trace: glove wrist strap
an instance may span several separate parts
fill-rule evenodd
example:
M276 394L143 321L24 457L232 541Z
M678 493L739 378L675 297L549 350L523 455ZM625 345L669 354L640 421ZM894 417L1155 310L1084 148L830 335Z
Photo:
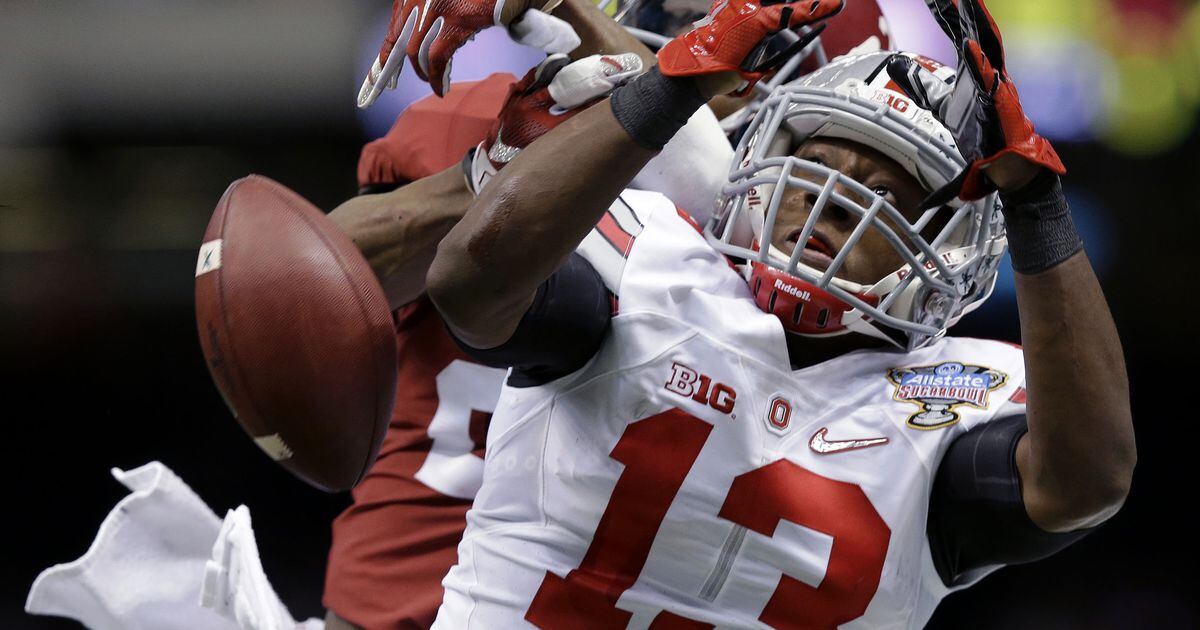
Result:
M1001 194L1007 234L1013 269L1018 273L1035 274L1049 269L1065 261L1083 248L1083 243L1077 231L1057 174L1046 169L1020 190Z
M692 115L707 102L691 79L684 77L664 77L657 67L652 67L649 71L613 91L610 101L614 116L629 135L638 145L656 151L661 150L667 143L687 122Z

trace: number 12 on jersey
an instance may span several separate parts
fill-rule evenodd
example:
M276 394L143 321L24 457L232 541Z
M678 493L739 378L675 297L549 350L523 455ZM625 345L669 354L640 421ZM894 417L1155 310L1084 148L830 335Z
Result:
M625 629L633 614L617 607L617 601L638 579L666 513L709 437L713 426L676 408L629 424L609 456L625 465L581 563L563 578L548 571L524 618L541 629ZM788 460L781 459L736 477L717 516L770 538L782 520L832 536L833 544L824 577L816 588L784 574L758 620L775 628L830 629L861 616L877 591L891 532L859 486L819 476ZM649 626L654 630L713 628L709 625L662 610Z

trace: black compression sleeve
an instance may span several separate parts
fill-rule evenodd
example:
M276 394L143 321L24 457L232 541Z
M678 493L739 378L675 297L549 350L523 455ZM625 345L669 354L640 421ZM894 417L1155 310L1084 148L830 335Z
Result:
M935 565L942 580L948 586L952 586L969 570L997 564L1015 564L1034 561L1054 554L1090 533L1091 528L1061 534L1045 532L1030 520L1024 506L1015 455L1018 441L1028 430L1023 414L995 420L971 429L953 442L938 468L928 517L927 532Z
M544 384L579 369L595 354L607 331L612 311L610 297L602 280L590 263L577 253L572 253L565 263L540 285L533 302L524 315L512 337L502 345L488 349L472 348L455 338L459 346L469 355L486 365L497 367L513 367L513 372L507 383L515 388Z
M665 77L656 65L644 74L615 89L609 99L614 117L636 143L643 147L656 151L662 150L667 143L707 101L700 93L694 80L688 77Z
M1012 265L1015 271L1027 274L1039 273L1055 266L1068 259L1083 248L1082 240L1076 230L1070 209L1062 190L1059 175L1044 169L1041 173L1019 191L1001 194Z

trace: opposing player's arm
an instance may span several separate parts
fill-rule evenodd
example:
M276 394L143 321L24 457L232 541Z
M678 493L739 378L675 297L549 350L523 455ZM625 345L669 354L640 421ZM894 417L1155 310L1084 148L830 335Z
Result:
M379 279L391 306L396 308L415 299L425 291L425 273L436 252L437 244L463 216L473 197L467 187L462 168L457 164L443 171L402 186L388 193L359 196L351 199L334 210L329 216L359 247Z

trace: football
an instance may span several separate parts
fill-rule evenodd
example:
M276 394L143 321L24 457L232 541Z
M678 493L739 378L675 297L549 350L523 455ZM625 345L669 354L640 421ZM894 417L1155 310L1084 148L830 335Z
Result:
M394 406L397 371L396 339L391 313L380 284L358 249L318 208L290 189L268 178L252 175L232 183L221 198L207 227L196 268L195 305L201 346L209 371L234 417L264 452L295 475L326 492L350 489L363 477L376 458Z

